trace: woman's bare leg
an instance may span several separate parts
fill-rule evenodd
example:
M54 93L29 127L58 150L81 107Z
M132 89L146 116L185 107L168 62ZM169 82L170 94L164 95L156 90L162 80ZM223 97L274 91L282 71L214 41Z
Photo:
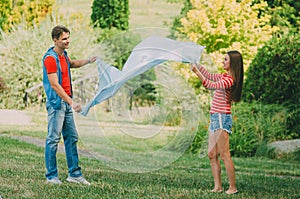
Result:
M212 172L212 174L214 178L214 189L210 191L213 192L220 192L224 189L222 189L221 176L221 169L220 162L218 158L218 154L217 141L219 137L219 133L217 132L214 133L210 133L209 135L208 154L208 158L209 156Z
M219 149L221 159L224 163L228 177L229 183L229 189L225 192L228 194L232 194L237 193L236 182L235 171L233 162L230 154L229 145L229 136L227 132L223 130L222 130L219 138L217 141L218 151Z

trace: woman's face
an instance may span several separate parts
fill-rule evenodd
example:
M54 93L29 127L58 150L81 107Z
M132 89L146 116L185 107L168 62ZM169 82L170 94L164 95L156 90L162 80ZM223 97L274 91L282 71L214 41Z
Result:
M223 63L223 66L224 70L229 71L230 69L230 58L228 54L226 54L224 59L222 63Z

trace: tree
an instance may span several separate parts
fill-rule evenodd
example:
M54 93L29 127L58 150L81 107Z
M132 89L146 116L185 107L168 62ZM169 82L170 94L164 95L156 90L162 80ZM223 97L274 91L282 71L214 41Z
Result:
M265 46L260 49L251 64L247 73L247 78L243 90L243 99L249 102L257 100L265 104L281 104L290 109L290 118L288 121L288 128L291 133L298 132L299 133L300 126L299 122L300 118L300 64L300 38L299 34L290 33L279 37L273 37Z
M91 18L94 25L94 27L107 28L111 29L110 28L114 27L120 30L128 30L129 22L128 24L129 18L129 5L128 0L94 0L92 7L92 13Z
M232 0L190 0L192 5L192 9L188 11L185 17L180 20L182 26L179 31L193 41L201 45L206 46L206 50L211 56L216 63L220 63L220 60L225 52L232 49L239 50L243 55L245 66L246 69L256 54L258 48L262 46L267 41L272 37L272 33L277 30L276 27L270 27L270 15L262 14L262 10L266 9L267 3L263 2L252 5L252 0L246 0L239 2Z

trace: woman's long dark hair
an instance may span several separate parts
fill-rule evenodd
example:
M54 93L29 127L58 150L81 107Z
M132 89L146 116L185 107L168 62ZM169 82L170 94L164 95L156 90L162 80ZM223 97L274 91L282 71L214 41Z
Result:
M244 74L243 63L243 61L241 53L235 50L231 51L228 51L227 54L229 55L230 59L230 70L234 80L233 86L231 88L231 100L235 102L237 102L241 100L242 91Z

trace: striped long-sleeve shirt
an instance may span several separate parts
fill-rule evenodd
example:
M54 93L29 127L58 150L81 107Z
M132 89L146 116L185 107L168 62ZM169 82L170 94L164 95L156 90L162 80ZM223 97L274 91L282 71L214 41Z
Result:
M200 71L206 79L202 83L205 88L212 90L214 90L213 95L213 100L212 100L210 109L210 113L218 113L231 114L231 110L230 89L232 87L233 83L233 78L225 73L223 74L214 74L207 71L204 67L199 67Z

